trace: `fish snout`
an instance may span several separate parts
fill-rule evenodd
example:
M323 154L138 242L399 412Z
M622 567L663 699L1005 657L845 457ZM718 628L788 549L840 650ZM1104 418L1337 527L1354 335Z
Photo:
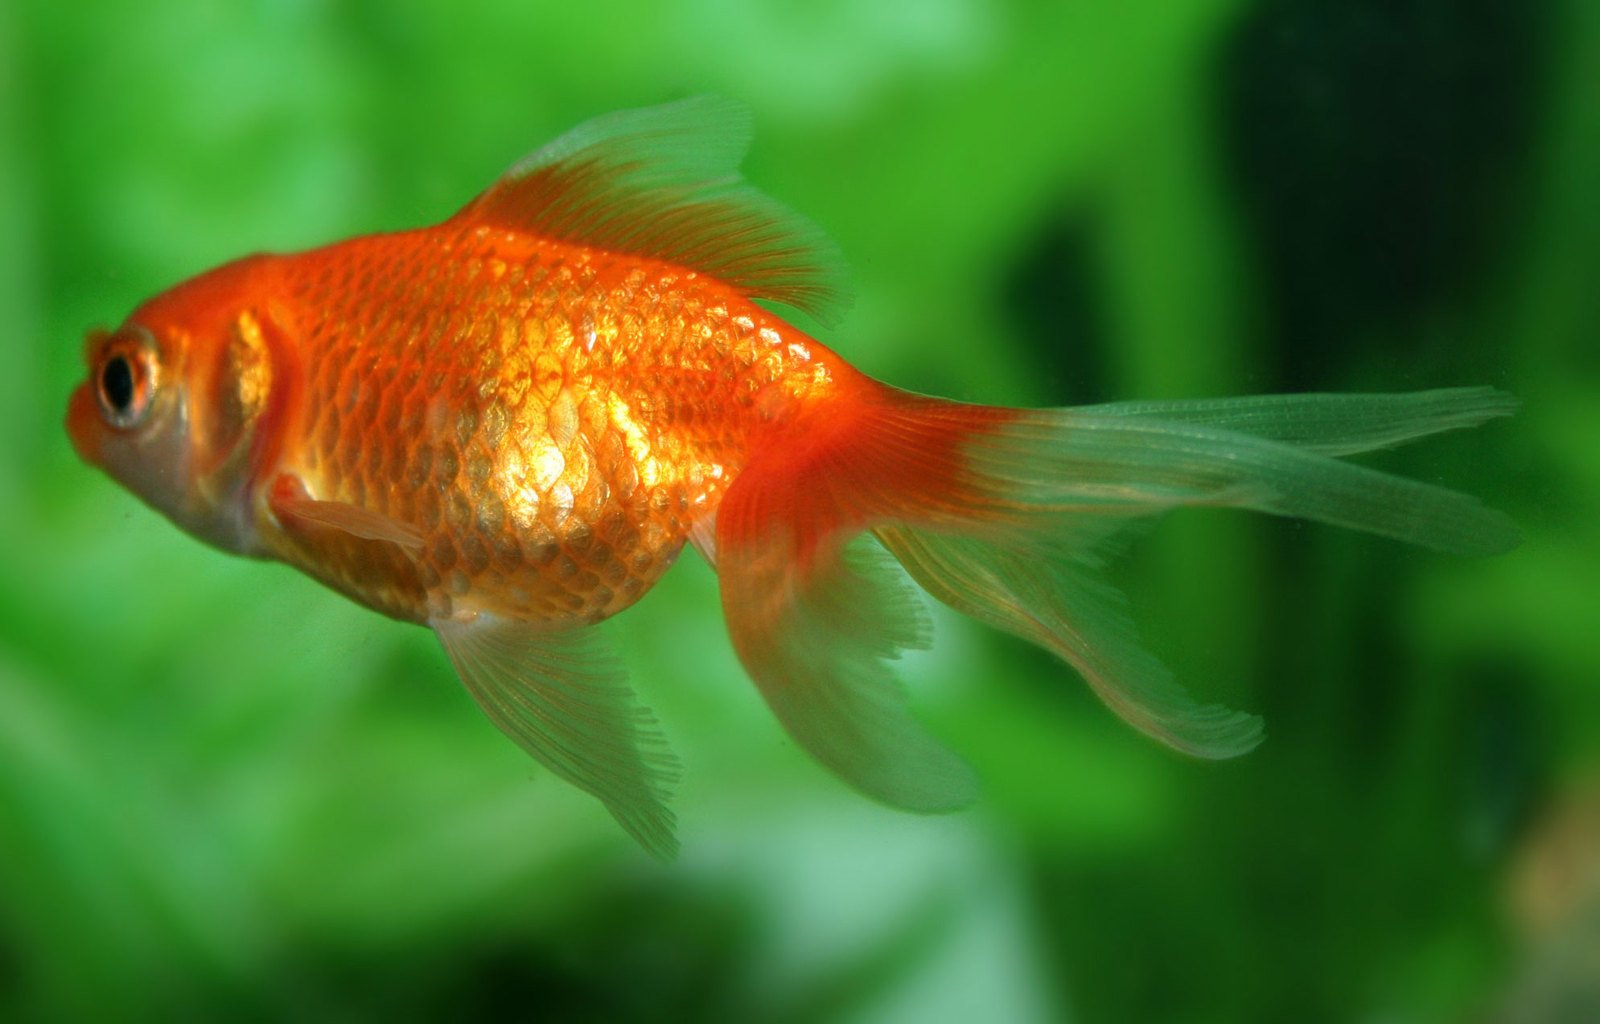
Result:
M100 465L100 443L104 429L100 419L97 403L88 383L80 383L69 398L65 420L65 429L74 449L82 460L92 465Z

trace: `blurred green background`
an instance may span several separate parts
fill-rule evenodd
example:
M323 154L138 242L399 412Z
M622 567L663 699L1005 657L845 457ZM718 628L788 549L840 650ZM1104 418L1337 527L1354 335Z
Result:
M19 0L0 11L0 1019L692 1018L762 1020L1431 1021L1600 1020L1600 8L1586 0L1526 4L1348 0L981 3L976 0L433 5L410 1L69 5ZM1268 743L1235 763L1203 764L1160 749L1114 719L1070 673L1029 647L941 614L937 647L905 665L920 712L979 769L987 793L970 812L924 819L868 804L805 759L775 724L729 652L711 573L692 556L615 626L642 696L656 708L684 761L679 862L654 864L587 798L538 771L473 708L427 633L368 614L284 568L224 557L183 535L73 456L60 426L85 327L118 322L142 298L228 257L440 220L525 152L591 115L711 91L749 101L758 127L748 177L822 224L851 258L860 295L847 322L822 338L870 373L903 386L975 401L1032 404L1300 390L1393 390L1494 383L1526 401L1518 418L1378 458L1376 465L1477 493L1524 524L1526 544L1497 560L1454 559L1296 522L1200 511L1178 515L1133 549L1120 574L1148 638L1195 693L1265 714Z

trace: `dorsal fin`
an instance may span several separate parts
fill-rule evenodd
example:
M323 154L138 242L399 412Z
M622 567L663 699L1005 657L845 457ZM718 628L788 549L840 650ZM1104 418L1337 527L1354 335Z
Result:
M736 286L750 296L795 307L826 323L834 323L847 302L843 261L835 245L815 226L742 180L737 171L750 143L750 114L741 103L704 95L656 107L611 113L585 122L522 160L455 216L459 219L482 220L551 238L673 262Z

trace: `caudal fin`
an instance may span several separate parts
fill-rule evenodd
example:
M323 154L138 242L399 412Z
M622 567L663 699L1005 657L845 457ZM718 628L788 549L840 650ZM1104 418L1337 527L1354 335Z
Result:
M1515 401L1489 388L1464 388L1405 395L1307 395L1021 411L943 402L885 389L791 429L755 455L728 492L719 511L716 544L724 609L735 648L789 733L821 761L868 795L914 810L943 810L969 800L974 788L969 769L914 721L888 662L926 637L903 575L888 560L861 561L846 552L846 541L870 530L924 590L963 613L1036 643L1072 665L1111 708L1145 733L1196 756L1231 757L1251 749L1262 738L1259 718L1191 700L1139 641L1120 594L1097 574L1110 540L1139 521L1183 505L1226 506L1312 519L1460 554L1490 554L1513 547L1518 537L1509 519L1463 494L1340 461L1335 457L1382 448L1511 413Z

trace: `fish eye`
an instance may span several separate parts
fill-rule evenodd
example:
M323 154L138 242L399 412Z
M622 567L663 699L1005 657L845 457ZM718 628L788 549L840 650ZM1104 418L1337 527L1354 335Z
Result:
M114 356L108 360L102 370L101 387L109 406L119 414L126 415L134 395L133 372L125 357L119 354Z
M149 409L156 379L155 356L141 338L112 337L103 351L95 372L96 393L103 418L112 427L122 429L134 428L143 420Z

